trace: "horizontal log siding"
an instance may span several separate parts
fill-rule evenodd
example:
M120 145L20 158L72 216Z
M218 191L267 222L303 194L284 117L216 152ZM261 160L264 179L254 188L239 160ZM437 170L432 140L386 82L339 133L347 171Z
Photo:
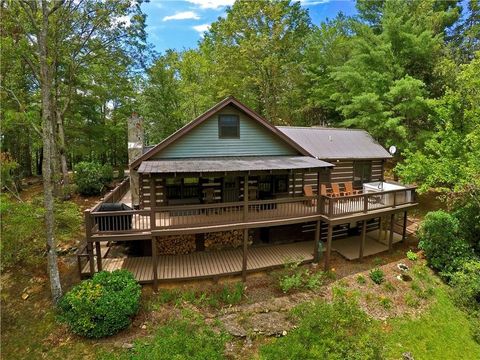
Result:
M381 160L372 160L372 171L371 175L372 177L372 181L379 181L383 180L383 161Z
M330 183L342 183L346 182L353 181L353 160L339 160L341 161L332 163L336 166L331 170L330 179Z
M150 208L151 204L150 203L150 177L146 176L140 175L140 208ZM164 185L165 179L158 177L154 177L155 189L155 197L156 207L165 205L165 196Z
M297 151L277 137L255 121L246 116L243 112L238 111L235 107L229 106L213 116L186 134L156 155L151 159L180 158L214 157L231 156L261 156L284 155L298 155ZM218 132L218 115L231 114L239 115L240 121L240 138L236 139L220 139Z

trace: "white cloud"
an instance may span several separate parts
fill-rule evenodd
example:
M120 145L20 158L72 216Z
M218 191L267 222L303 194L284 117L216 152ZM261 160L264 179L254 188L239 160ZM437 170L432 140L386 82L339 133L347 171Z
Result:
M234 5L232 4L236 1L234 0L187 0L188 2L200 7L202 9L218 9L222 7Z
M208 31L210 27L210 24L200 24L202 25L198 25L191 27L196 31L203 37L204 32Z
M187 11L183 12L179 12L173 15L167 16L166 16L162 19L163 21L176 20L183 20L192 19L196 20L200 19L199 15L192 11Z
M130 27L131 25L131 20L130 16L126 15L122 16L120 16L114 19L113 20L113 24L116 25L123 25L126 27Z
M299 0L302 6L304 6L315 5L328 3L331 0Z

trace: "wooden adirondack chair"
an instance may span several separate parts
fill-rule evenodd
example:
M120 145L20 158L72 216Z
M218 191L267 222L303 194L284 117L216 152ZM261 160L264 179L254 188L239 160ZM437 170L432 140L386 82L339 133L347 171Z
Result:
M345 195L350 195L361 194L362 192L362 190L357 190L353 189L353 183L351 182L346 182L344 183L345 189Z
M311 207L312 206L316 205L315 193L314 195L312 187L311 185L305 185L303 189L304 193L304 194L306 197L310 197L312 198L310 202L309 200L308 203Z
M333 183L331 184L332 192L332 196L335 197L339 197L344 195L345 193L340 191L340 187L338 183Z

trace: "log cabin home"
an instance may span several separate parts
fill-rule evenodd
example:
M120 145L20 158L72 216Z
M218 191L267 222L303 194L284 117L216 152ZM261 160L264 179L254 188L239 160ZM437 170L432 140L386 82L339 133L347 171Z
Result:
M87 276L101 270L130 269L140 283L152 283L156 286L159 281L217 277L224 275L241 275L244 280L247 273L281 266L289 261L324 263L325 269L329 269L331 252L336 251L350 260L359 259L378 252L391 250L394 242L405 240L407 211L415 206L415 187L384 181L384 163L392 156L365 131L352 129L316 128L275 126L233 97L228 97L154 147L143 147L143 121L135 115L129 121L129 177L93 208L85 211L86 245L77 253L80 276ZM120 246L124 253L118 256Z

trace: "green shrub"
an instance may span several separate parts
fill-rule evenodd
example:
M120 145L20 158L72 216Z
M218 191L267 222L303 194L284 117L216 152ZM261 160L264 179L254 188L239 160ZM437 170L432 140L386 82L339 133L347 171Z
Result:
M104 184L107 184L113 181L114 177L114 173L113 168L112 166L108 164L105 164L101 166L101 179Z
M464 263L458 272L456 272L452 275L450 284L453 288L456 302L461 305L468 308L475 308L480 309L480 261L476 260L472 260Z
M386 297L380 297L379 300L380 305L385 309L387 310L392 308L392 300L390 298Z
M96 162L80 162L75 167L75 181L79 193L83 195L100 195L106 184L112 181L113 177L113 168L109 165L102 165Z
M136 314L139 308L139 303L141 292L140 286L128 270L117 270L113 272L102 271L96 274L90 279L83 281L77 285L62 298L59 303L60 314L59 319L67 324L73 333L92 338L98 338L115 334L130 325L131 317Z
M429 265L434 269L440 272L440 275L448 279L452 273L458 270L466 260L472 257L472 250L466 241L459 236L459 221L449 213L441 211L430 212L427 214L418 232L419 241L419 246L425 253Z
M406 254L408 260L409 259L411 261L416 261L418 259L418 255L414 252L412 250L408 250Z
M299 320L298 327L287 335L261 347L260 352L260 359L287 359L291 360L318 359L382 359L382 334L377 322L368 317L358 306L354 301L343 298L336 298L331 304L323 302L302 305L294 310L294 314Z
M199 317L191 314L183 318L169 321L158 329L152 339L145 340L136 342L133 349L124 354L112 353L110 357L104 357L111 359L132 359L145 360L145 359L166 360L176 359L207 360L224 359L224 350L226 341L230 338L223 332L214 331L213 329L205 324L204 320Z
M366 284L366 280L364 276L362 275L358 275L360 276L357 276L356 280L358 284L362 285Z
M286 275L280 278L279 285L281 289L284 293L301 288L303 284L302 276L303 276L302 272L297 272L291 275Z
M369 276L373 282L377 284L381 284L384 280L384 273L381 269L377 268L374 268L376 269L372 269L369 273Z

